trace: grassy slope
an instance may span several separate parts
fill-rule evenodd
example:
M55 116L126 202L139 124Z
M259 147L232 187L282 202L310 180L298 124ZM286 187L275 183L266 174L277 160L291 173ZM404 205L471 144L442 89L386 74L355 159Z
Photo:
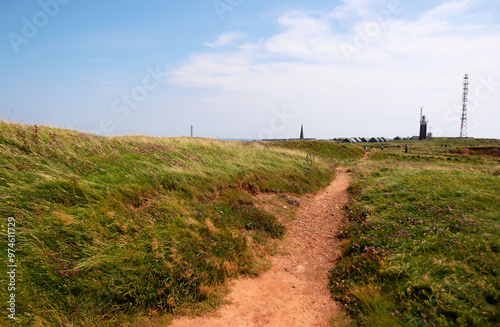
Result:
M15 217L17 224L17 316L21 325L38 324L52 326L69 324L104 326L127 322L138 312L178 312L186 306L216 301L215 290L229 277L244 274L257 274L264 269L261 259L271 239L281 237L285 231L274 216L257 208L250 194L254 191L284 193L292 196L315 191L327 184L333 176L332 161L360 157L363 152L359 149L345 153L348 148L330 143L318 143L322 151L314 156L315 149L293 149L292 143L279 148L268 144L228 142L201 139L132 137L104 138L67 130L11 124L0 122L0 215L2 219L2 233L6 233L7 217ZM1 265L0 271L3 286L6 279L6 265ZM8 291L2 286L0 298L5 299ZM6 315L0 315L0 325L5 323Z
M343 144L337 144L332 146L332 143L328 142L306 142L298 140L293 140L285 142L265 142L262 144L272 147L294 149L304 151L310 154L308 160L315 160L316 158L320 158L324 160L337 162L342 159L345 162L360 159L361 155L359 147Z
M492 326L500 324L499 294L500 284L500 260L499 252L500 202L499 159L493 157L461 156L464 147L470 146L470 141L442 140L427 142L411 142L409 155L395 149L373 150L371 159L360 164L354 170L355 181L349 189L354 198L349 208L347 221L343 232L346 236L345 249L342 259L331 272L331 287L333 296L347 305L346 311L351 318L339 319L338 325L351 321L351 325L382 326L456 326ZM440 145L455 142L451 150ZM473 141L483 146L495 146L490 143Z

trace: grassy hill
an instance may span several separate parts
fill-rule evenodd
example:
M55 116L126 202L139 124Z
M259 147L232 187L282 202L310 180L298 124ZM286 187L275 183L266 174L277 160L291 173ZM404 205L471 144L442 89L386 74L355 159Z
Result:
M386 143L384 149L372 148L370 158L352 167L354 180L350 188L352 198L342 232L345 238L343 257L330 273L332 296L345 304L345 315L337 318L336 326L497 326L500 322L499 291L500 287L500 162L498 145L490 140L435 139L430 141L409 142L409 154L395 147L396 142Z
M103 137L66 130L0 122L0 214L3 235L8 233L8 217L14 217L16 225L15 257L11 256L17 265L15 290L17 324L44 326L107 326L132 323L141 316L180 312L188 308L215 305L219 299L221 286L228 277L260 274L265 268L264 255L269 252L273 239L281 238L286 232L275 216L259 208L254 193L267 192L279 194L277 205L296 204L293 197L325 187L334 176L333 163L357 159L363 155L362 149L328 142L311 142L280 144L229 142L193 138ZM0 269L2 285L9 284L7 273L8 255L4 252ZM0 292L5 314L10 291L3 286ZM8 319L4 313L0 318L0 324L7 325ZM8 249L7 238L2 237L2 248Z
M490 140L441 139L384 143L384 150L373 144L352 145L303 141L273 142L224 142L197 138L103 137L66 130L0 122L0 214L4 254L0 268L2 311L0 325L9 324L6 300L10 298L8 264L16 264L15 286L17 326L86 326L145 325L161 316L168 320L170 313L198 312L211 309L220 303L227 278L242 275L257 275L269 267L263 256L274 251L274 243L287 233L273 212L293 217L300 195L315 192L333 179L335 164L349 164L354 180L349 189L352 197L342 231L344 253L330 274L332 296L346 305L344 315L337 317L336 325L494 326L500 322L499 295L500 162L498 145ZM265 211L258 198L257 193L273 193L274 210ZM16 224L14 245L6 236L13 218ZM373 147L367 160L359 161L366 145ZM411 147L408 153L396 147L406 143Z

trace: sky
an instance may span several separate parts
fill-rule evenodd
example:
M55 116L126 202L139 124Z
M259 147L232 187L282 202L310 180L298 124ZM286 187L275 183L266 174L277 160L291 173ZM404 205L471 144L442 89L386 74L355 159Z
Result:
M0 0L0 120L66 128L103 135L190 136L192 126L195 137L243 139L281 138L298 138L303 124L305 138L329 139L344 137L389 137L418 135L421 106L433 136L459 137L460 133L464 76L469 75L467 137L500 138L500 1L496 0L308 0L196 0L184 1L164 0L136 1L54 0L20 1Z

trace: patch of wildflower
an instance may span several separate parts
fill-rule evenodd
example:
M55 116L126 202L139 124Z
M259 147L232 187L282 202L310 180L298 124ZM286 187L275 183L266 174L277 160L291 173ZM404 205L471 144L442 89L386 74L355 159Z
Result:
M428 172L422 172L422 178L413 178L403 183L397 178L377 180L381 175L374 174L376 178L360 188L366 188L350 205L341 232L350 238L341 259L330 272L330 287L333 297L345 304L348 311L355 317L357 313L367 311L366 303L352 291L365 287L381 290L382 297L390 299L392 311L377 313L408 325L486 325L496 320L495 305L499 301L494 290L495 280L490 274L498 265L494 259L499 248L491 235L498 232L497 226L489 226L482 213L486 213L482 197L465 197L466 193L483 192L480 184L457 190L451 188L452 183L445 180L426 193L421 190L428 188ZM470 307L471 299L478 303ZM483 285L479 286L477 280L482 280ZM441 191L448 188L452 191Z
M105 169L101 168L95 163L85 157L81 160L78 161L80 162L74 162L74 164L73 165L78 172L84 174L93 174L103 172L105 172Z
M35 164L30 161L26 159L27 160L21 160L21 162L17 164L16 163L16 168L20 171L31 171L35 170Z
M62 252L56 252L52 253L49 253L49 262L51 271L54 276L58 276L66 281L66 283L70 283L73 279L75 275L79 272L79 268L77 267L77 263L73 258L68 259Z

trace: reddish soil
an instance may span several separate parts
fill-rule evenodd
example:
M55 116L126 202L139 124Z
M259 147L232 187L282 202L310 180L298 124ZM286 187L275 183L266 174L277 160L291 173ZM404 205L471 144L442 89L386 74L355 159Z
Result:
M464 156L473 156L494 157L500 157L500 147L497 147L493 146L491 147L459 147L455 149L446 151L449 153L456 154L458 154Z
M340 252L336 238L343 213L342 208L347 202L347 189L349 182L349 175L344 168L338 168L335 180L327 187L300 208L297 220L284 222L289 232L284 242L284 254L271 257L272 268L261 276L254 279L247 278L231 281L230 292L226 299L231 303L222 307L213 315L195 318L183 317L172 322L172 327L209 327L232 326L236 327L255 326L291 327L296 326L330 326L331 317L340 311L340 306L333 301L327 288L328 282L328 272L333 266Z
M482 155L487 156L500 157L500 147L468 147L470 148L465 148L470 155Z

